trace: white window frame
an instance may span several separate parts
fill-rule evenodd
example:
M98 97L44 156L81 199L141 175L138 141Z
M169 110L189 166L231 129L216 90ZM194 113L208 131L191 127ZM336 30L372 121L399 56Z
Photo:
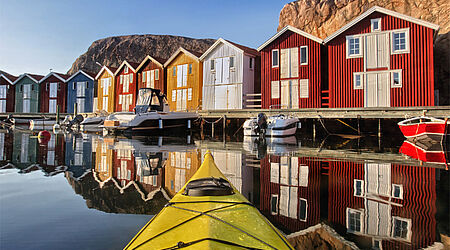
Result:
M371 19L371 32L380 31L381 31L381 18L374 18L376 19ZM378 28L376 29L374 29L374 23L378 23Z
M307 221L308 215L308 203L307 199L301 198L299 200L299 212L298 210L299 215L297 216L299 216L299 220L305 222ZM306 218L302 219L300 217L300 201L302 201L302 200L306 202L305 217Z
M299 54L300 58L300 65L308 65L308 46L301 46L300 49ZM301 52L304 47L306 50L306 62L304 63L301 62L302 61L301 58L302 60L301 55L302 53Z
M279 99L280 97L280 81L271 81L271 99ZM276 91L273 90L276 89ZM276 95L273 94L276 93Z
M174 77L178 76L175 74L177 74L176 70L177 68L178 67L174 66L172 68L172 76Z
M364 47L362 43L363 41L362 36L346 36L346 57L347 59L354 58L358 58L363 57L363 47ZM349 45L350 47L350 40L353 39L358 39L359 41L359 52L358 54L354 54L350 55L350 50Z
M159 69L155 69L154 72L155 70L154 76L154 80L159 80Z
M402 71L401 69L399 70L395 70L390 73L391 83L391 88L401 88L402 86ZM397 73L399 74L399 83L397 86L394 82L394 74Z
M279 49L273 49L271 52L271 67L274 68L278 68L280 64L280 58ZM277 54L277 63L278 64L274 65L274 54L275 50Z
M409 242L410 242L411 238L411 233L412 235L411 228L412 224L411 219L404 218L396 216L394 216L392 217L392 221L391 236L395 239L401 240L405 240ZM399 236L394 236L395 232L395 220L397 220L402 221L407 223L407 233L406 238L398 237Z
M124 67L124 73L127 74L128 72L128 67L126 64Z
M365 78L365 74L362 72L354 72L353 75L353 88L356 89L362 89L364 88ZM361 83L360 86L356 86L356 76L360 76L361 77L360 79Z
M372 238L372 249L378 249L382 250L383 249L382 244L382 239ZM375 247L375 242L378 241L379 243L379 247L377 247L379 248Z
M229 60L230 60L229 66L230 68L230 70L234 70L235 68L235 62L236 64L235 56L231 56ZM233 63L234 64L231 63L232 61Z
M346 211L346 224L347 232L354 233L360 233L364 232L364 211L359 209L355 209L349 208L347 206ZM355 231L351 229L350 228L349 218L350 213L359 213L360 219L359 217L360 225L360 231Z
M391 193L392 191L391 195L392 197L398 199L402 199L403 201L403 185L399 184L392 184ZM400 191L400 193L398 197L394 196L394 193L395 187L399 187Z
M410 51L410 35L409 37L410 32L409 28L404 28L406 29L400 29L391 31L391 35L390 33L391 39L391 54L400 54L409 53ZM396 34L397 33L405 33L405 49L401 50L395 50L394 38L394 34Z
M215 59L211 59L210 62L210 70L211 72L215 72L216 68L215 70Z
M309 79L300 79L298 83L299 94L299 98L309 98ZM303 93L302 90L301 86L302 82L303 82L306 81L306 91L307 89L306 93Z
M364 182L363 180L355 179L354 180L353 190L354 189L353 195L357 197L363 197L364 195ZM361 184L361 193L359 196L356 192L357 188L356 190L356 185L359 181Z
M279 208L279 195L277 194L273 194L271 195L270 204L270 211L272 215L277 215L279 211L278 206ZM276 198L276 204L275 211L276 209L275 213L272 208L272 199L275 198Z
M249 57L249 69L252 70L254 69L254 58L253 57Z

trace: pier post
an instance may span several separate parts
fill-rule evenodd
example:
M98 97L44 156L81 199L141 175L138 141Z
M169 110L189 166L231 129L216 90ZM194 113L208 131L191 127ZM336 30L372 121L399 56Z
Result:
M200 123L200 134L202 141L204 138L204 120L202 119Z
M312 126L313 124L313 142L315 142L316 134L316 128L315 119L312 119L312 124L313 122Z
M378 119L378 137L381 138L381 119Z
M59 124L60 123L59 119L60 121L60 114L59 105L57 105L56 110L56 124Z
M359 114L357 117L357 125L358 135L361 135L360 124L360 120L361 116Z
M225 143L226 139L226 115L224 115L223 118L223 140Z
M211 124L212 128L211 137L214 138L214 127L215 123L213 121Z
M77 103L74 103L74 118L77 114Z

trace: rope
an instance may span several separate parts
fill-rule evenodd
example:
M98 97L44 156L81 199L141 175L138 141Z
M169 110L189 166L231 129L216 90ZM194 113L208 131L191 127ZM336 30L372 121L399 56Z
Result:
M223 117L221 117L218 119L212 122L207 121L207 120L202 117L200 118L207 123L212 124L218 123L222 118L223 120Z
M324 129L327 133L327 134L331 135L331 134L327 129L324 124L322 120L322 118L319 114L319 120Z

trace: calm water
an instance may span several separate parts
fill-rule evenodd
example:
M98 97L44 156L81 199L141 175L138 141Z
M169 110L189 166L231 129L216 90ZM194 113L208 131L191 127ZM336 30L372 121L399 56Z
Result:
M15 133L0 132L0 249L122 249L138 231L185 183L201 164L203 155L209 148L213 153L217 165L238 190L260 209L271 222L286 233L302 230L321 222L330 225L340 234L363 248L381 246L385 249L398 248L420 248L432 245L436 241L440 241L440 234L449 234L449 177L444 164L433 158L434 163L428 163L414 159L398 152L418 152L411 149L411 145L402 144L402 139L389 138L382 141L372 137L351 140L338 137L331 137L315 141L291 137L258 144L246 138L224 143L220 140L200 140L193 136L171 138L162 137L105 138L100 136L83 134L53 135L49 142L40 142L31 132Z

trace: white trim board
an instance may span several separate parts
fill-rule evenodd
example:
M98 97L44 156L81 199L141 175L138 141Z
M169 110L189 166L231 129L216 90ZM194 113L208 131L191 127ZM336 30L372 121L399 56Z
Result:
M181 47L179 47L171 56L164 64L164 67L167 67L171 62L172 61L176 58L178 54L182 52L189 56L197 61L200 61L200 59L196 56L185 49Z
M378 6L374 6L348 23L340 29L336 31L336 32L324 39L325 44L332 40L341 34L345 31L361 21L362 20L367 17L371 14L375 12L377 12L398 18L430 28L434 30L439 30L439 25L434 24L426 21L415 18L390 10Z
M134 72L132 73L136 73L136 69L134 69L134 67L129 64L125 59L120 66L119 66L114 74L115 75L117 75L120 71L123 66L127 65L129 69L130 69Z
M13 83L6 75L2 74L0 74L0 77L2 77L8 82L12 85L13 85Z
M245 53L245 51L231 43L226 40L222 38L218 38L215 43L208 48L209 49L205 51L199 59L202 61L204 60L206 56L210 53L221 43L222 43L226 45L230 46L236 49L242 53ZM256 56L250 55L248 56L253 57L255 57Z
M68 82L73 78L80 73L84 74L85 76L92 80L94 80L94 78L89 75L82 70L79 70L79 71L71 75L66 81L67 82Z
M39 83L39 81L35 79L27 73L25 73L20 76L19 77L16 81L14 81L13 85L14 83L14 85L18 82L25 77L28 77L29 78L36 83Z
M303 31L299 29L293 27L289 25L288 25L278 32L264 43L256 49L258 50L256 51L260 51L267 46L284 33L288 30L298 34L314 41L320 44L323 44L323 40L317 37Z
M53 75L64 83L66 82L66 80L58 75L59 74L55 72L51 72L48 74L38 82L41 83L43 82L48 78Z
M104 70L108 71L111 75L112 76L114 76L114 72L111 71L107 66L103 66L97 75L96 74L95 80L98 80L99 76L100 77Z
M148 60L149 60L155 63L161 67L161 68L165 68L163 67L165 66L158 61L149 55L147 55L142 61L136 69L135 72L138 72Z

